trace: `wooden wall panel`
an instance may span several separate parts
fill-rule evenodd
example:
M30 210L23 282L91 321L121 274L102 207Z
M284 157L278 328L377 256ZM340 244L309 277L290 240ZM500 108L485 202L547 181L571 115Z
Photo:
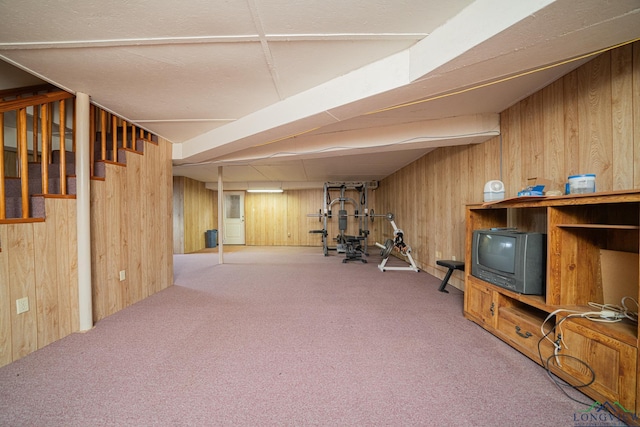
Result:
M634 167L633 174L633 188L640 188L640 165L640 151L640 43L634 43L632 49L632 111L634 128L633 129L633 163Z
M145 237L148 243L143 246L142 256L143 268L143 278L142 283L146 284L143 290L143 297L145 298L155 293L161 289L161 279L159 273L163 272L163 267L160 263L160 252L163 248L161 246L160 233L154 236L155 230L161 231L159 219L163 216L164 209L160 209L160 184L159 180L160 156L160 147L155 144L146 144L144 153L145 161L142 167L142 188L146 196L142 203L144 215L143 223L145 226L140 232L145 234L151 233ZM164 218L168 220L171 218Z
M526 186L529 178L537 178L544 177L545 154L543 122L540 118L544 112L542 92L538 92L521 101L521 118L520 122L521 130L521 143L526 149L521 152L520 167L521 174L520 177L513 177L516 181L520 189Z
M436 252L441 258L464 257L464 211L466 203L482 203L485 181L500 178L505 184L507 197L512 197L528 183L527 178L539 177L551 180L553 189L562 190L569 174L597 173L597 191L606 191L640 187L640 144L640 44L636 43L600 56L501 113L501 135L479 145L439 148L383 180L378 189L369 192L376 198L368 204L377 213L393 212L398 226L404 230L406 242L412 246L414 259L422 269L442 277L445 271L435 265ZM309 235L308 230L323 228L316 218L306 218L307 214L317 212L322 206L322 188L315 190L287 191L280 195L247 195L245 208L247 217L247 245L321 245L320 235ZM393 237L389 222L381 218L370 224L371 243ZM331 241L338 233L336 207L334 218L329 221L328 231ZM462 274L454 274L450 283L462 288ZM357 223L350 218L349 229L357 231ZM348 212L353 214L351 206L347 205Z
M579 174L592 173L596 174L596 184L598 191L613 191L612 155L613 151L612 140L611 105L612 101L611 88L610 53L605 53L595 58L578 69L578 103L579 125L579 142L580 146L579 157Z
M564 169L567 176L578 174L580 170L580 149L579 131L580 123L579 117L578 76L578 72L574 71L562 78L563 84L564 137L563 141L559 143L564 147L565 155ZM517 139L511 142L517 145Z
M144 155L128 152L126 166L107 164L105 181L93 180L91 193L92 225L92 266L94 322L172 285L173 281L172 251L173 247L172 206L173 187L171 177L170 143L161 139L158 144L145 142ZM121 281L119 275L121 270L125 270L125 279Z
M105 236L106 246L106 260L105 258L106 270L105 285L107 301L106 302L106 312L110 314L117 312L123 308L122 301L122 289L119 278L119 272L123 267L121 263L122 257L122 237L121 231L122 225L121 213L122 209L121 198L122 180L125 170L123 166L111 164L106 164L106 217L102 219L106 224Z
M173 253L194 253L205 248L205 234L207 230L217 229L217 191L208 190L204 183L184 177L173 177L173 202L172 211L174 216L173 227Z
M505 184L507 197L512 197L527 184L527 178L540 177L552 180L556 189L563 189L568 176L573 174L596 173L597 191L607 191L640 188L640 130L640 43L633 44L601 55L501 113L501 136L476 146L451 147L439 148L382 181L377 196L383 208L396 212L398 226L404 229L407 242L417 249L413 255L419 267L440 277L444 277L444 270L435 267L436 253L449 260L453 256L461 260L464 252L463 204L482 202L484 183L491 179L501 179ZM463 287L463 275L454 274L450 283L459 288ZM418 192L407 189L413 183L423 191ZM426 245L413 243L413 239L426 240ZM417 210L425 210L426 218L420 215ZM407 208L407 201L412 201L413 207ZM417 221L415 232L411 221ZM464 170L463 174L452 173Z
M14 306L15 302L11 301L10 285L9 264L8 253L9 255L8 238L8 227L0 225L0 366L3 366L13 361L12 346L12 335L11 312Z
M161 230L159 238L161 248L158 261L163 268L159 271L160 277L160 288L165 289L173 285L173 228L171 219L172 211L172 196L173 192L172 169L172 144L168 141L161 139L160 144L160 159L158 167L159 175L161 204L160 202L160 214L153 225ZM217 217L213 217L212 223L217 225ZM217 206L217 199L214 199L214 206Z
M65 287L58 288L58 280L57 276L58 268L62 268L62 262L58 266L57 253L57 230L53 220L33 224L35 239L35 251L41 255L36 266L36 298L38 349L60 339L60 313L58 297L59 290L64 291ZM47 203L46 209L56 218L61 215L57 212L49 211L60 207L54 203ZM66 240L63 232L59 241Z
M286 234L287 222L287 203L288 195L285 193L246 193L245 198L245 240L247 245L252 246L275 245L285 245L287 242Z
M323 188L317 189L289 190L282 193L245 193L245 224L246 244L253 246L323 246L320 234L309 233L309 231L322 229L324 224L319 218L307 216L311 214L316 215L324 207L323 196ZM333 239L339 234L338 219L339 204L335 203L332 210L332 216L327 223L327 228L331 246L335 246ZM355 235L359 233L360 225L358 219L354 217L355 209L352 203L348 202L344 205L348 215L347 228L347 234ZM360 197L357 191L350 190L345 193L345 197L354 200L357 205ZM339 197L339 190L334 190L329 193L332 200ZM370 189L369 200L370 205L375 198Z
M185 253L185 186L184 181L188 178L182 177L173 177L173 194L172 198L173 226L173 254L181 254Z
M612 115L611 119L612 125L612 143L613 153L612 157L613 171L612 190L624 189L633 187L633 120L632 45L622 47L611 52Z
M109 312L106 303L108 301L107 274L107 223L105 218L107 213L106 206L106 182L99 180L91 180L90 202L91 204L91 253L92 264L91 268L92 288L93 320L95 322L107 316Z
M41 348L53 342L79 330L77 277L77 252L76 203L75 199L47 198L46 202L47 221L32 223L34 238L34 267L36 300L32 307L36 313L37 348Z
M160 290L173 284L172 244L172 211L171 144L163 139L159 144L150 144L152 148L145 151L145 155L127 153L127 166L108 164L105 180L91 180L91 235L93 303L93 319L97 321ZM45 222L32 222L15 224L0 224L0 366L7 364L72 333L79 331L79 320L76 199L46 198L45 203L47 216ZM29 311L18 315L16 309L16 299L29 297ZM126 279L120 282L118 273L125 269Z
M48 228L54 228L49 232L55 235L55 251L57 259L56 274L56 280L58 284L57 303L59 314L59 338L66 336L79 329L79 323L76 323L76 315L78 308L77 263L77 233L76 212L77 204L75 200L53 199L47 199L46 210L56 216L47 214L47 219L46 223Z
M128 233L127 238L128 247L127 256L127 266L126 278L123 284L126 291L124 305L128 306L137 302L143 299L142 264L142 247L147 238L140 231L144 229L144 225L143 218L141 214L143 197L142 188L139 184L143 181L142 172L142 164L145 160L143 155L139 155L131 152L127 154L126 181L127 194L128 198L127 209L126 229Z
M564 130L563 101L564 87L561 79L542 89L543 110L541 114L543 130L542 139L545 151L543 159L542 169L544 172L544 178L553 182L548 190L564 191L564 184L567 178L564 167L565 161L565 153L563 141Z
M322 239L321 234L309 233L312 230L321 230L323 227L323 222L321 218L307 216L310 214L319 214L324 205L323 198L323 188L292 191L287 191L288 201L288 213L289 227L292 237L288 241L288 245L313 246L322 247Z
M517 177L507 181L503 181L505 188L505 196L510 197L516 195L518 191L522 188L523 177L520 170L520 163L522 148L521 142L520 113L520 104L516 104L501 114L501 134L503 166L502 171L504 176Z
M8 258L10 282L10 304L12 336L12 359L16 360L32 352L37 350L37 319L34 240L33 223L7 225L8 230L7 237L7 247L10 248ZM15 300L28 297L29 305L29 311L17 315Z

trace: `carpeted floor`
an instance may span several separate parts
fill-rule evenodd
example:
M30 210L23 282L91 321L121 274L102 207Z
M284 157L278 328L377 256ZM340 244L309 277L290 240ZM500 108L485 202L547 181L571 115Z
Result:
M324 257L320 248L245 248L225 253L225 264L217 266L218 254L208 253L174 256L175 285L98 323L92 331L68 337L0 369L0 426L302 426L313 425L348 426L575 426L575 414L588 408L568 399L549 379L541 367L462 317L463 294L452 286L448 295L437 291L440 280L423 272L378 271L376 255L369 256L369 263L344 263L338 254Z

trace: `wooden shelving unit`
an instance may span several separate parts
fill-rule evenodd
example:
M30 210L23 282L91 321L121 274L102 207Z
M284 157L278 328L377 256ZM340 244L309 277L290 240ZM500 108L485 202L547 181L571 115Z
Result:
M595 311L588 303L603 304L605 288L609 290L622 284L605 282L601 269L602 250L640 254L640 190L546 198L512 199L480 205L468 205L466 212L466 259L472 260L471 241L473 230L495 227L514 227L520 230L542 232L547 234L547 267L545 296L522 295L486 282L471 275L470 266L465 273L464 315L541 365L547 365L552 372L573 385L591 384L580 390L597 401L621 404L627 412L620 410L616 415L629 425L640 425L640 402L638 345L639 325L627 319L616 323L595 322L584 318L563 318L571 311ZM636 279L635 283L625 283L626 296L639 300L640 291ZM640 270L636 256L632 265L623 265L636 273ZM542 334L541 327L544 321L557 310L562 310L549 319ZM561 342L558 352L551 341ZM541 339L547 333L551 340Z

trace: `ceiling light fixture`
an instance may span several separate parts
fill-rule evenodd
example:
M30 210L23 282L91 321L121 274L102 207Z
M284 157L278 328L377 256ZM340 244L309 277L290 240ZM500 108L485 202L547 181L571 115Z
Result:
M281 189L247 189L246 191L250 193L281 193L284 191Z

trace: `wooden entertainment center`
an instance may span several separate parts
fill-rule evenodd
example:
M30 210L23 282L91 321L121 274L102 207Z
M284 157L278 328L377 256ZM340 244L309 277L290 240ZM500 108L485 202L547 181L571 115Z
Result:
M553 197L519 198L466 206L466 260L464 306L465 316L541 365L547 364L554 374L573 385L591 384L579 390L608 407L622 420L631 425L640 425L640 400L638 348L638 324L626 319L613 323L600 322L578 317L563 319L572 310L583 312L600 310L589 306L590 302L602 304L604 297L610 290L623 292L637 301L639 297L638 281L640 241L640 190ZM471 276L472 234L475 229L514 227L522 231L541 232L547 234L546 294L541 296L519 294ZM614 260L613 269L629 271L633 280L610 280L603 276L601 264ZM551 340L542 339L541 325L549 315L559 309L568 310L556 313L544 326ZM559 357L554 357L555 346L552 340L560 346ZM628 306L633 312L638 310L632 301Z

